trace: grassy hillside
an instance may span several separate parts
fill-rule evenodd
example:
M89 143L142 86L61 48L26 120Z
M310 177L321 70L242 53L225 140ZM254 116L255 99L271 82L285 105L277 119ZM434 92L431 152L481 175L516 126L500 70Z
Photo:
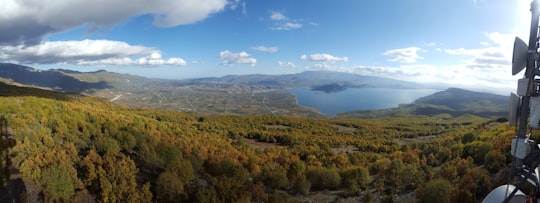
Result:
M492 94L471 91L455 88L449 88L448 90L442 91L420 98L409 104L403 104L396 108L377 110L367 110L348 112L339 114L338 117L361 118L387 117L402 116L424 116L449 115L452 117L456 117L469 114L481 117L506 117L508 114L508 107L509 97Z
M16 195L18 199L36 200L38 191L42 189L46 201L151 202L247 202L336 201L343 198L352 201L411 201L418 200L432 202L429 191L438 190L450 191L447 196L438 197L452 202L479 201L488 191L501 183L500 174L510 162L506 157L514 130L504 123L466 115L457 118L425 117L405 117L370 119L329 119L265 116L207 116L157 110L136 110L124 108L101 99L73 94L67 95L28 88L11 87L3 85L2 90L6 89L0 97L0 115L8 121L9 131L15 141L9 151L12 156L0 156L4 159L8 158L14 173L0 175L0 184L6 188L8 180L23 182L27 189Z
M446 106L450 108L455 111L478 113L489 112L497 112L506 111L508 106L509 98L505 96L502 96L493 94L470 91L456 88L449 88L449 89L424 97L418 99L413 103L418 104L431 104L435 105Z

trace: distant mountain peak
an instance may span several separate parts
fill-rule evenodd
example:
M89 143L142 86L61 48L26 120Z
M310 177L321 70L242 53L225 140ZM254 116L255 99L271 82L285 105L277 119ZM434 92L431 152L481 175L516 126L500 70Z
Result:
M474 93L475 91L468 90L460 88L452 87L448 88L444 91L448 92L459 93L467 92Z
M73 74L81 74L82 72L77 71L73 70L63 69L50 69L51 71L55 71L64 73Z
M102 69L99 70L91 72L88 73L106 73L109 71Z

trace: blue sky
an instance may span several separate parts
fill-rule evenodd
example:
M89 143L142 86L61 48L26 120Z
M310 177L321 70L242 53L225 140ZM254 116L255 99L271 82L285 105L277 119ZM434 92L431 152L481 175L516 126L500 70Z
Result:
M61 68L88 71L101 69L156 78L181 79L185 78L250 74L279 74L296 73L309 70L330 70L422 82L441 82L452 86L486 88L493 88L497 91L515 90L515 77L510 77L510 67L513 39L518 35L527 42L530 22L530 0L344 0L334 1L312 0L152 0L111 0L107 1L61 0L46 3L35 1L3 0L0 4L0 30L9 30L0 36L0 60L44 69Z

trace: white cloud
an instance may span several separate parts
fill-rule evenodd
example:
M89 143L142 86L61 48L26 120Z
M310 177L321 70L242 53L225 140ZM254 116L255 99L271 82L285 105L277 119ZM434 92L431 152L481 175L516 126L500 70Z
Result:
M315 61L320 62L332 62L330 63L339 62L346 62L348 61L348 57L338 57L328 54L312 54L308 56L304 54L304 55L301 56L300 59L305 60Z
M286 23L282 23L275 26L270 29L275 30L289 30L298 29L302 27L303 25L299 23L287 22Z
M186 61L181 58L172 58L164 59L160 58L156 58L153 56L145 56L147 57L142 57L137 59L133 59L128 57L122 58L112 58L93 61L82 61L77 65L130 65L134 66L153 65L175 65L182 66L186 65Z
M333 71L372 76L422 83L438 84L442 87L456 87L480 90L503 94L507 94L511 89L515 87L515 78L509 77L501 77L501 75L508 75L508 71L497 69L487 72L481 69L472 69L464 65L444 66L437 66L426 64L405 65L392 67L388 66L359 66L347 67L337 66L327 63L321 63L306 67L305 70L314 70Z
M429 65L423 64L393 67L372 67L360 66L353 69L357 72L363 74L375 75L412 81L423 82L443 83L450 86L471 88L506 94L511 91L515 91L516 81L522 75L511 76L511 63L514 35L497 33L497 32L486 34L487 41L478 44L478 48L458 48L450 49L438 48L440 54L449 54L445 57L453 57L457 63L453 65Z
M247 8L245 0L243 3L242 1L242 13L245 15L247 15Z
M41 42L42 37L48 34L63 31L84 25L88 25L90 30L102 28L106 28L127 20L132 17L148 14L154 17L153 25L165 27L171 27L184 24L188 24L197 22L206 18L210 15L221 11L225 9L228 4L234 10L241 1L235 0L229 4L226 0L158 0L150 2L149 1L117 0L98 1L78 0L55 0L54 3L46 1L38 1L2 0L0 3L0 30L2 30L0 37L0 44L9 44L13 45L24 44L36 44Z
M236 10L240 5L242 8L242 13L245 15L247 15L246 4L246 2L241 0L232 0L228 3L229 5L229 6L232 10Z
M488 42L480 42L481 45L485 46L489 46L492 45Z
M252 47L250 48L257 51L266 52L274 53L278 51L278 47L273 46L267 47L269 46L254 46L256 47Z
M435 42L429 42L425 43L426 46L431 47L436 47L437 45L437 43Z
M291 62L278 61L278 65L281 67L289 67L296 68L297 66L297 65Z
M301 22L301 19L291 19L286 16L281 12L277 12L275 11L270 13L270 20L275 21L274 25L269 29L282 31L283 30L289 30L298 29L304 26Z
M228 2L229 5L232 10L236 10L237 9L240 4L241 6L241 0L230 0L232 1Z
M344 67L331 63L324 62L310 65L305 70L323 70L344 72L383 77L401 80L423 83L427 83L442 84L441 87L458 87L486 91L507 95L511 91L515 91L516 85L516 81L523 75L510 76L513 41L513 35L509 35L498 33L490 33L485 35L488 43L480 43L474 48L460 48L450 49L438 48L440 51L433 53L456 62L453 64L413 64L390 66L369 66L361 65L350 67ZM304 60L311 60L311 56L303 54L300 59Z
M460 87L472 89L482 89L486 91L501 93L505 94L512 90L515 86L516 77L509 77L509 71L501 69L492 69L488 72L483 68L472 68L466 65L438 66L423 64L404 66L392 67L380 67L358 66L352 69L353 71L360 74L386 77L396 79L424 83L432 83L445 84L449 87Z
M316 63L318 64L314 64L310 69L310 70L321 71L325 71L329 70L336 69L336 67L333 67L326 63Z
M453 49L444 49L444 52L451 55L461 56L467 58L463 65L466 67L473 69L484 69L488 68L491 72L494 69L505 70L508 74L510 70L509 67L511 64L513 44L514 37L511 35L503 34L495 32L496 33L490 33L486 35L491 41L491 43L489 42L481 43L482 48L470 49L461 48Z
M285 20L288 18L285 15L280 12L276 11L272 12L271 11L270 19L273 20Z
M21 45L15 46L0 46L0 60L7 61L13 61L23 64L58 64L97 65L101 64L106 65L185 65L185 61L180 58L175 58L163 59L160 51L152 48L142 46L132 45L120 41L102 40L84 40L80 41L50 41L30 46L25 46Z
M490 33L486 35L493 43L486 42L482 42L481 45L486 46L482 48L472 49L459 48L457 49L443 49L446 53L454 55L467 55L471 56L484 55L494 55L504 57L511 57L513 47L514 37L513 35L503 34L495 32L494 33Z
M222 62L223 65L242 64L247 64L253 66L255 66L257 61L247 53L246 52L242 52L234 53L228 50L227 50L220 52L220 58Z
M423 50L417 47L409 47L407 48L389 50L383 53L383 55L389 56L394 58L388 60L388 61L406 63L413 63L420 59L424 59L416 53L421 50Z

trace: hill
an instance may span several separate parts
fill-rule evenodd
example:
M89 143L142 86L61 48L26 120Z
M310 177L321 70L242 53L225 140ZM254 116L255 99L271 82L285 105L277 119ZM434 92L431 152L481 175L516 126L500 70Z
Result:
M103 89L109 87L106 81L87 82L68 76L62 72L53 70L43 71L45 70L39 70L25 66L18 65L6 63L0 63L0 77L11 80L9 82L13 82L26 85L51 89L58 91L67 92L82 92L86 90L93 89Z
M2 92L0 96L0 121L7 121L9 138L0 129L0 170L10 173L0 173L0 188L7 188L0 196L14 202L25 200L35 202L40 198L48 202L103 202L107 201L128 202L228 202L352 201L356 202L366 200L408 202L427 197L424 191L443 190L453 192L441 197L452 202L467 200L479 201L491 188L507 181L496 174L512 161L506 155L514 130L504 123L472 116L443 119L426 117L363 119L285 117L269 116L206 116L167 111L124 108L105 100L78 94L63 94L40 89L13 86L2 84L1 88L14 90ZM433 179L443 183L433 187Z
M403 104L396 108L380 110L357 111L342 113L337 116L343 117L380 117L403 116L431 116L445 114L455 117L462 115L469 114L484 117L504 117L508 115L508 105L509 97L494 94L471 91L457 88L449 88L446 90L442 91L420 98L409 104Z
M418 104L430 104L437 105L446 106L450 108L455 111L471 112L475 113L492 112L499 112L506 111L509 102L508 97L487 93L478 92L455 88L449 88L449 89L424 97L418 99L413 103Z

